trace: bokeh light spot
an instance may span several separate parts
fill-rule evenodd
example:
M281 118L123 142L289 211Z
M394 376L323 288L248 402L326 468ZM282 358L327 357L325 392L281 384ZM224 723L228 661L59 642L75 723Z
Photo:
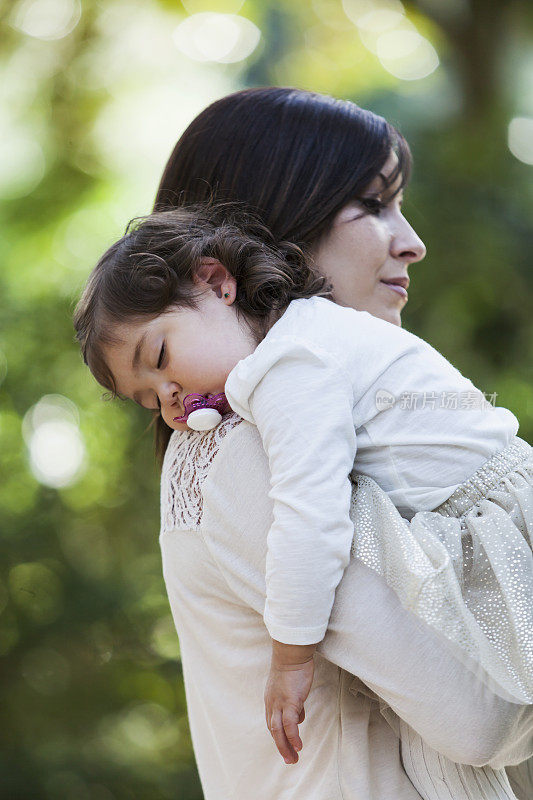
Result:
M378 57L382 65L389 73L402 80L417 80L427 77L439 66L438 54L430 42L414 30L396 30L386 32L380 35L377 41L376 49Z
M84 445L78 428L65 421L51 421L41 424L33 435L30 446L31 467L36 478L42 483L51 487L58 488L67 486L73 483L83 461L85 453Z
M81 0L23 0L16 8L12 23L13 27L30 36L44 40L56 40L67 36L77 25L81 16Z
M132 708L127 714L123 723L124 732L133 745L143 749L152 750L171 745L175 742L180 735L171 713L161 705L154 703L146 703Z
M26 413L23 423L23 434L29 450L31 470L39 482L53 488L61 488L71 485L80 477L85 463L85 446L78 424L78 413L75 404L61 395L46 395Z
M161 752L164 748L176 746L180 736L180 732L172 713L159 704L155 703L142 703L134 706L117 715L104 718L99 727L98 746L104 749L106 754L118 763L125 764L130 764L145 760L150 761L154 753Z
M385 30L393 24L405 14L403 3L398 0L342 0L342 6L347 17L357 26L372 28L377 25L379 30Z
M151 649L158 655L164 658L171 659L176 659L180 657L179 643L174 625L170 616L165 616L157 621L152 630L151 643Z
M234 63L245 59L254 51L258 44L261 36L259 29L248 19L234 14L222 14L206 12L193 15L184 20L174 31L173 38L176 45L183 54L196 61L226 63Z
M1 134L0 153L0 197L9 200L27 196L40 182L44 176L46 163L43 151L39 143L31 134L20 128L11 129L0 123Z
M409 31L392 31L382 34L379 38L377 44L377 54L380 59L388 59L395 60L409 56L420 46L422 39L419 33L413 30Z
M79 422L79 413L76 404L68 398L60 394L47 394L42 397L25 415L22 428L24 438L28 444L28 439L36 428L41 424L53 420L65 420L77 425Z
M515 117L510 122L508 128L508 146L510 151L517 159L526 164L533 165L533 118L523 117Z
M367 13L363 15L358 19L357 24L358 28L375 32L383 32L395 27L402 21L404 14L403 10L395 10L386 8L382 8Z
M192 15L203 12L219 12L225 14L237 14L244 4L244 0L182 0L182 4L188 14Z

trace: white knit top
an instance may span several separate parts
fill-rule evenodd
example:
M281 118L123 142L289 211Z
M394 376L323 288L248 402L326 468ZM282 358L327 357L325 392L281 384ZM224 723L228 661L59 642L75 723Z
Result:
M274 519L268 538L266 624L272 637L282 642L302 645L320 641L325 633L336 587L348 562L353 531L349 516L350 488L349 475L352 469L375 480L408 519L417 511L435 509L490 456L506 447L518 430L518 420L509 410L491 405L479 390L430 345L410 332L370 315L316 297L294 301L252 354L238 363L229 375L224 391L233 410L257 427L269 460Z

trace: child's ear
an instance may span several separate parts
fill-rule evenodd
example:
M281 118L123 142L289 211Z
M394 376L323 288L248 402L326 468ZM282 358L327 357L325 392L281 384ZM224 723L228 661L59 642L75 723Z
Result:
M236 296L236 283L235 279L223 265L221 262L213 258L204 257L200 260L200 264L195 273L194 278L194 282L199 285L203 285L211 290L215 292L216 296L223 299L227 305L231 305L234 301Z

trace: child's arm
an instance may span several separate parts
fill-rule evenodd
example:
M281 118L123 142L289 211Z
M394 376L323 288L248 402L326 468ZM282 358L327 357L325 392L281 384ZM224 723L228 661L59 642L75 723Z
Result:
M298 752L303 747L297 727L305 719L304 703L310 691L314 670L314 654L317 645L287 645L272 639L272 656L270 672L265 690L264 700L267 726L281 755L287 764L298 762Z
M352 382L348 374L331 353L308 343L286 337L269 343L263 355L260 346L254 355L237 366L226 384L226 396L237 413L257 425L269 460L274 518L267 539L266 576L267 593L263 617L273 642L273 656L265 697L267 725L286 763L296 763L301 745L297 724L303 721L303 704L309 693L313 675L312 652L325 635L337 585L349 560L354 528L349 515L351 492L350 474L356 453L356 439L353 415L354 397Z
M251 365L247 358L237 366L226 383L226 394L233 410L258 427L269 462L271 477L270 497L273 501L273 520L267 539L265 624L272 638L285 644L308 645L321 641L325 635L336 588L349 561L354 528L349 515L351 493L350 474L357 449L353 415L354 397L351 379L332 354L289 336L268 343L267 352L260 354L261 344L253 355Z

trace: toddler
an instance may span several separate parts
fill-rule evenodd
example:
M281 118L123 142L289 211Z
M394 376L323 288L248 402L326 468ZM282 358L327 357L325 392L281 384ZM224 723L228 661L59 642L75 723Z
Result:
M85 361L98 381L114 394L126 397L161 415L170 429L209 428L232 410L258 427L269 460L274 519L267 540L265 624L272 639L272 665L265 693L267 726L288 764L297 761L302 744L298 731L313 676L313 652L326 633L336 588L352 553L381 574L412 611L447 638L452 648L502 693L520 703L532 702L533 688L531 592L533 577L530 537L533 526L533 460L530 445L517 437L518 421L508 409L493 406L479 390L430 345L414 335L373 315L337 306L303 252L293 244L278 243L258 221L231 205L190 207L154 214L133 223L96 265L76 310L75 326Z

